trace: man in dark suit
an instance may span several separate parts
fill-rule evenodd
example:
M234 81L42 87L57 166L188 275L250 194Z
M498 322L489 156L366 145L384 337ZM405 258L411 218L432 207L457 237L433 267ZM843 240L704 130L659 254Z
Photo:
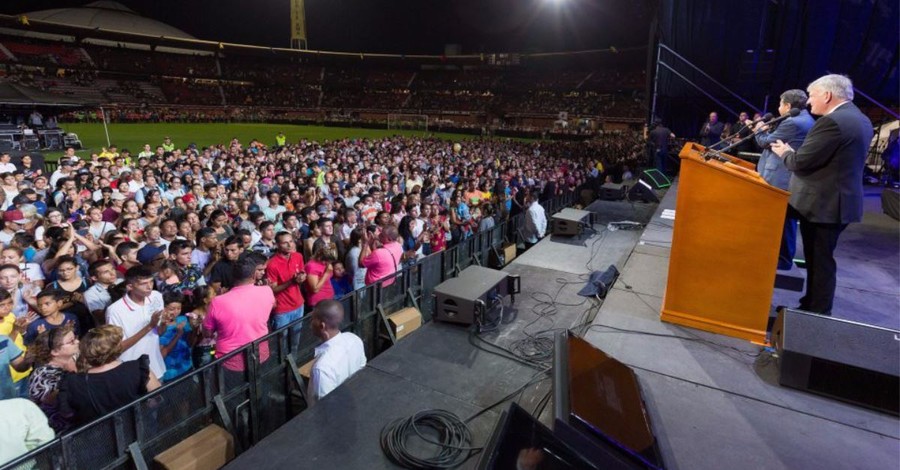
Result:
M845 76L832 74L821 77L810 84L807 89L812 114L821 116L812 128L801 146L795 150L780 139L771 145L771 150L784 160L786 168L793 172L789 187L791 192L790 205L800 222L800 229L807 265L806 293L800 300L800 309L827 315L831 314L836 283L836 264L833 255L839 236L849 223L861 221L863 212L863 198L862 177L868 149L874 133L872 123L852 102L854 92L851 80Z
M809 131L813 126L815 121L806 109L807 95L803 90L793 89L782 93L778 110L779 114L783 116L795 108L800 110L800 115L787 118L771 130L765 122L759 122L753 130L756 134L755 141L763 149L757 167L757 172L771 185L788 191L791 173L785 166L784 162L769 148L771 144L779 140L785 142L793 148L800 148ZM780 270L788 270L792 268L796 245L797 219L788 211L784 223L780 250L777 267ZM745 125L749 126L752 121L747 121Z
M700 133L701 140L700 144L706 147L709 147L720 140L721 136L725 129L724 124L718 120L718 116L717 112L711 112L708 120L703 126Z

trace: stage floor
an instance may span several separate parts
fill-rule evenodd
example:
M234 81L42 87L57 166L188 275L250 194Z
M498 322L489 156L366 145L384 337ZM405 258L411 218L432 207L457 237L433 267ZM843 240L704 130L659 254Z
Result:
M578 327L588 341L636 370L647 400L649 413L668 469L714 469L897 468L900 464L900 419L777 385L776 361L760 348L743 341L660 322L659 312L665 287L673 221L661 218L663 209L674 209L677 182L658 204L596 201L587 208L596 214L595 232L578 239L549 236L512 262L505 270L522 276L522 294L505 311L505 322L495 331L481 335L484 340L509 348L528 334ZM331 468L352 469L397 468L379 451L379 430L390 421L426 408L442 407L466 418L534 381L514 397L527 411L535 410L551 386L537 368L490 353L461 326L430 323L378 357L344 385L232 462L227 468ZM838 247L839 283L834 316L897 328L900 324L900 233L896 222L881 213L877 196L867 196L865 221L849 226ZM603 304L576 295L588 272L605 269L614 263L622 274ZM472 424L476 445L483 445L505 404L480 415ZM606 230L608 222L628 220L647 224L643 230ZM777 290L772 304L794 305L800 293ZM541 414L542 422L551 422L551 404ZM473 468L479 456L473 456L462 468ZM682 336L689 339L654 336L645 333ZM603 324L631 331L608 330Z

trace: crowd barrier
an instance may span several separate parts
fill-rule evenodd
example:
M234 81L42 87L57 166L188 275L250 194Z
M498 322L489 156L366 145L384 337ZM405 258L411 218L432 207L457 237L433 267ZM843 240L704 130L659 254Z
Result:
M157 455L211 424L218 424L234 437L236 453L240 453L264 438L305 409L305 384L298 368L313 359L315 347L320 344L307 325L311 316L307 316L204 366L93 422L65 434L2 466L0 470L25 469L31 468L77 470L151 468ZM371 359L392 345L395 339L384 317L407 306L419 307L425 323L431 320L433 311L432 293L435 287L472 264L490 265L493 250L500 250L507 243L520 243L525 214L519 214L496 225L493 229L475 234L450 248L423 258L390 277L352 292L340 299L346 311L344 330L354 332L363 340L367 357ZM541 202L548 217L575 202L581 191L574 191Z

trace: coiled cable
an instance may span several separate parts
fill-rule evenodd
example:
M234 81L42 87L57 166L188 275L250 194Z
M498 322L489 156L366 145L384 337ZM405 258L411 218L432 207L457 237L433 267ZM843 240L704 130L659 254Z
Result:
M420 411L409 417L394 420L382 428L380 439L382 449L391 461L405 468L412 469L446 469L458 467L474 453L483 448L472 446L472 433L468 425L453 413L445 410L434 409ZM440 451L433 457L421 457L413 454L408 447L408 440L413 436L439 447ZM437 441L421 432L425 428L429 428L436 432L439 437Z

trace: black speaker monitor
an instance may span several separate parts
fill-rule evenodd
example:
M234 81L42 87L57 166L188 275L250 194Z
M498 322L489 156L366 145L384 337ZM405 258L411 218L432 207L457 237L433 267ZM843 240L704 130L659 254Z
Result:
M470 266L461 272L457 277L449 279L435 287L434 291L435 307L433 320L470 325L482 320L489 309L499 300L508 295L513 296L520 291L520 278L507 272L476 266Z
M628 192L627 196L629 201L641 201L647 203L656 203L660 202L659 198L656 194L652 185L642 178L636 182Z
M778 314L772 333L772 339L779 356L779 381L782 385L823 395L895 415L900 413L900 331L830 317L793 309L785 309Z

